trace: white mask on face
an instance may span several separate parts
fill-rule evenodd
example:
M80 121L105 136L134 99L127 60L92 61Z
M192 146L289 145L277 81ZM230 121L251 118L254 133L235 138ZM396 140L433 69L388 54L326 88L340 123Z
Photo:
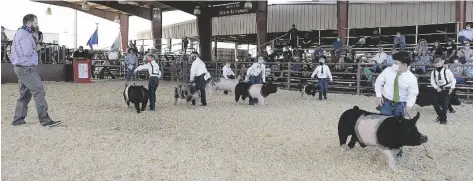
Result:
M470 45L465 45L466 50L467 49L470 49Z
M392 66L395 71L399 71L399 65L395 64L392 65L394 66Z
M466 27L467 30L471 29L471 27Z
M457 64L460 62L458 60L454 60L454 63Z

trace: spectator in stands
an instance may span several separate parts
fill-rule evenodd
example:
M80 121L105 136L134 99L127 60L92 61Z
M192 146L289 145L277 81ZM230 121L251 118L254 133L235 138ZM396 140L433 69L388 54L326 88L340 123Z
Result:
M134 71L138 65L138 59L136 54L133 48L128 50L128 54L125 58L125 61L127 70L126 75L126 80L128 81L132 80L131 79L133 75L133 81L137 80L136 79L136 76L134 76Z
M469 65L469 67L465 67L464 70L464 72L465 76L472 77L473 77L473 57L471 57L465 64L465 65Z
M306 33L303 40L302 47L305 48L309 48L312 43L312 41L309 36L309 33Z
M374 29L373 32L374 33L370 36L368 44L370 46L376 47L377 46L380 44L380 33L379 35L378 30Z
M340 56L341 50L343 47L343 43L341 42L341 38L339 37L337 37L336 41L332 44L333 48L332 53L331 51L332 55L331 54L332 58L332 62L336 62L338 61Z
M292 53L289 49L288 47L284 47L283 50L283 58L285 62L289 62L292 58Z
M446 63L453 63L453 60L457 58L456 54L457 50L457 46L456 45L453 41L453 39L449 39L447 42L446 49Z
M393 44L393 48L396 48L398 44L400 47L400 51L404 51L404 50L406 46L406 42L405 37L403 34L402 36L400 32L397 32L395 38L394 36Z
M254 57L253 59L251 54L248 54L248 55L245 61L248 62L254 62Z
M421 74L422 74L426 73L426 69L425 65L431 64L431 57L428 53L428 50L426 49L422 49L422 51L419 55L415 57L415 61L410 65L422 65L418 67L420 68L418 69L416 69L416 73Z
M1 57L2 61L6 61L7 54L5 52L6 47L5 45L4 47L2 43L1 50ZM1 40L2 42L7 41L8 41L8 39L4 31L5 31L5 29L2 25L1 27Z
M359 39L356 44L356 47L361 48L367 47L366 38L364 36L360 36Z
M392 48L394 49L391 49L391 53L389 55L388 53L386 64L388 65L386 66L390 66L394 63L393 56L393 55L397 53L396 49Z
M327 65L323 64L325 63L325 59L321 58L319 60L319 64L315 69L311 76L312 79L314 79L315 75L317 75L319 87L319 100L322 100L322 95L326 101L327 99L328 83L328 79L330 79L330 82L333 82L333 79L331 74L330 69ZM316 87L315 83L314 86Z
M1 28L1 41L8 41L8 39L5 33L5 29L2 25Z
M466 42L463 48L459 50L457 54L458 58L462 64L466 63L467 61L468 60L473 57L473 49L471 49L470 44L470 42Z
M384 68L387 61L387 54L384 52L382 47L379 47L379 51L378 52L373 58L375 60L375 64L373 69L375 73L376 72L381 72Z
M144 47L145 46L141 45L139 52L143 57L144 54Z
M351 47L353 46L348 46L347 50L344 53L344 62L349 63L355 63L356 61L355 57L356 55L356 51Z
M455 61L454 59L454 63L450 66L450 69L454 76L457 82L457 84L464 84L464 78L461 78L461 76L463 76L464 71L464 67L462 65L457 58Z
M183 40L182 38L182 46L183 54L186 54L187 49L189 42L189 38L188 40L187 36L184 36Z
M320 57L321 58L323 57L325 60L325 52L321 47L320 45L317 45L317 47L314 51L313 56L313 63L318 63Z
M469 25L466 25L465 29L461 30L458 34L458 39L459 43L463 46L465 42L465 41L470 42L472 42L473 40L473 29L471 29L471 24L467 24Z
M292 48L295 48L297 46L298 36L299 33L297 29L296 28L295 24L293 24L291 29L288 32L290 40L290 44Z
M235 75L232 69L231 68L231 62L229 61L228 60L222 69L222 74L225 79L235 79Z
M429 48L426 40L424 39L422 39L418 41L418 45L416 46L415 51L414 53L417 54L422 54L420 53L424 51L424 50L428 51Z
M431 56L436 57L443 56L445 51L445 47L442 45L441 45L439 41L435 41L434 46L430 49L431 55Z
M302 58L303 52L301 49L300 51L298 47L295 47L293 51L293 57L297 57Z
M302 71L302 69L301 58L299 57L294 57L294 64L292 64L292 70L293 72L291 76L294 77L300 77L301 75L300 71Z

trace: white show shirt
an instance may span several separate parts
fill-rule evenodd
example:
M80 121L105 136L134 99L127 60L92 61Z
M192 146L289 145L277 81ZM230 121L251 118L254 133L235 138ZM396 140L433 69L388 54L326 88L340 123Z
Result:
M325 65L318 65L312 74L311 76L312 80L316 74L318 78L328 78L332 81L333 81L332 76L330 70L328 66L324 64ZM322 74L322 70L323 68L323 72Z
M432 87L436 89L440 87L449 87L453 89L455 88L456 84L456 80L452 72L448 69L444 67L445 68L442 68L440 72L436 70L432 71L431 76L431 83ZM440 76L440 81L439 79ZM447 83L448 81L448 85Z
M228 76L232 75L235 76L235 75L230 66L229 65L225 65L222 69L222 74L224 78L228 79Z
M154 61L151 61L151 62L138 66L134 71L135 75L137 71L144 70L146 69L148 72L151 78L151 76L154 76L160 78L161 78L161 73L159 65Z
M266 70L265 65L263 64L257 63L253 63L253 65L249 68L247 70L247 75L250 76L259 76L261 74L262 81L265 82Z
M193 62L191 66L190 73L190 81L193 82L195 77L198 76L199 76L205 73L208 76L210 76L209 72L207 71L205 63L199 58L197 57ZM207 76L206 81L208 78Z
M377 53L373 58L376 62L377 64L381 64L387 60L387 54L383 52L379 53Z
M415 103L419 91L418 87L417 78L411 71L407 70L407 71L400 74L398 78L399 92L400 102L406 102L408 107L412 107ZM393 100L394 94L394 85L397 72L390 66L385 69L377 78L375 83L375 87L376 97L380 98L384 96L386 99Z

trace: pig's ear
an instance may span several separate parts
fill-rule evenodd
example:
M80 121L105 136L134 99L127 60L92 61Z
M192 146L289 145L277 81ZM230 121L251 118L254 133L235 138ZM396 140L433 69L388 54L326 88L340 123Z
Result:
M416 116L410 120L413 121L413 122L415 125L418 120L420 116L420 112L417 112Z

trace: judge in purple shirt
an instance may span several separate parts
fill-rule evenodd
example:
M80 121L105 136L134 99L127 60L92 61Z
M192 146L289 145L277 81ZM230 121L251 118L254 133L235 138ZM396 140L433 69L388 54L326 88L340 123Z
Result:
M48 114L48 105L45 98L45 91L40 77L37 71L38 59L37 51L39 51L41 47L34 39L33 34L36 30L38 26L38 21L36 16L32 14L29 14L23 17L23 25L16 33L12 42L11 61L14 67L14 71L18 78L20 96L18 98L13 120L12 125L16 126L26 124L25 119L27 115L28 105L32 97L34 98L36 109L41 126L53 126L59 124L61 121L53 121Z

